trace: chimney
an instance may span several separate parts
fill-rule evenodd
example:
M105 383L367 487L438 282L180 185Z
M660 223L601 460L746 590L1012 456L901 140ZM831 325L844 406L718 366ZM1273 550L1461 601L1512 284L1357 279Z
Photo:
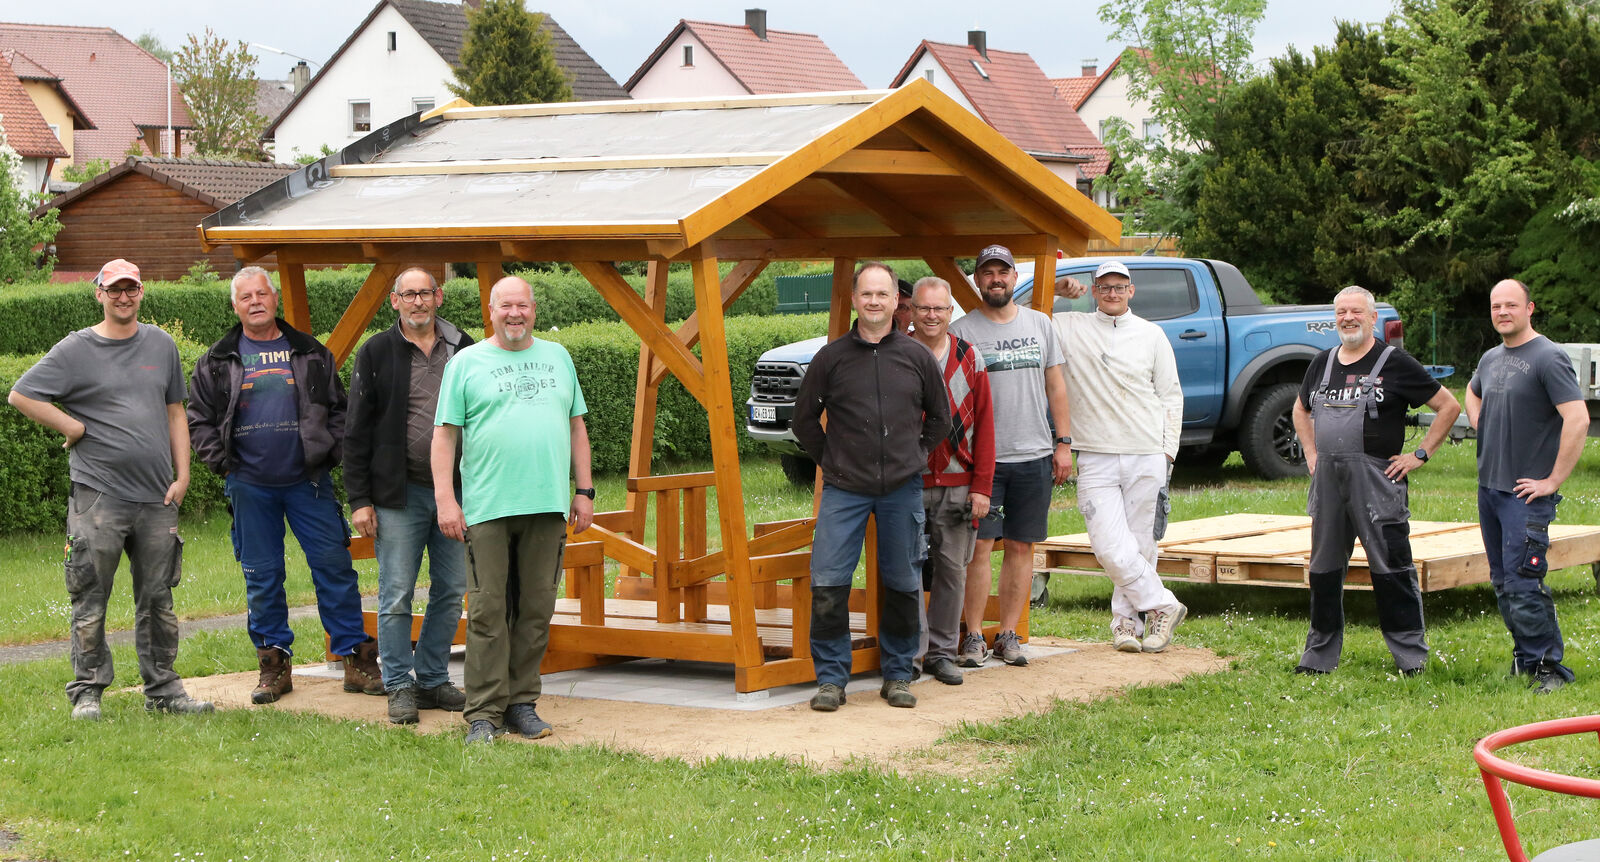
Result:
M986 35L986 31L980 30L972 30L968 32L968 44L976 50L985 60L989 59L987 55Z
M1084 77L1094 77L1098 75L1097 66L1098 62L1097 58L1087 58L1082 60L1081 67L1081 75Z
M291 69L290 78L290 88L292 93L297 94L303 91L309 82L310 75L308 66L306 61L301 60Z
M767 41L767 13L765 9L756 8L745 10L745 19L746 25L760 40Z

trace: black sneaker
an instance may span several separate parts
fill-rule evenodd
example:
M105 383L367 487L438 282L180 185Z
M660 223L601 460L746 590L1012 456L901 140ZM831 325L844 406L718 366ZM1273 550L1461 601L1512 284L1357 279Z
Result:
M214 712L214 706L211 702L194 700L184 692L176 695L147 697L145 704L146 712L154 712L191 715L196 714L208 714Z
M964 681L963 673L951 660L944 658L935 658L925 663L927 673L940 682L947 685L961 685Z
M1553 668L1542 664L1533 671L1532 687L1535 694L1550 694L1562 688L1567 684L1567 679Z
M1331 672L1302 665L1297 665L1294 669L1294 674L1299 675L1326 675Z
M830 712L837 711L840 706L846 702L846 697L843 687L830 683L824 683L819 686L817 693L810 700L809 705L812 710L817 711Z
M493 742L495 738L502 735L506 732L504 728L495 726L491 721L483 719L471 721L469 729L464 742L469 745Z
M553 733L553 726L540 718L533 703L519 703L510 705L505 714L505 720L508 728L515 730L526 738L535 739L547 737Z
M463 712L466 699L464 693L450 682L446 681L437 686L429 688L417 687L416 692L416 703L418 709L434 709L455 712Z
M395 724L415 724L419 722L417 689L413 686L406 686L387 693L387 706L388 720Z

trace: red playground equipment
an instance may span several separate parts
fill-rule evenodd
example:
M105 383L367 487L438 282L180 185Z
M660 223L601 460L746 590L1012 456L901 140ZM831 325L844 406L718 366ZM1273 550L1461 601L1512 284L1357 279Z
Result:
M1600 714L1534 723L1501 730L1486 737L1475 746L1473 756L1479 766L1499 831L1510 862L1530 862L1524 851L1513 820L1509 801L1504 789L1503 780L1562 794L1600 799L1600 780L1572 777L1514 764L1497 756L1495 752L1502 748L1529 741L1590 732L1600 734ZM1591 862L1600 858L1600 838L1560 846L1539 854L1531 862Z

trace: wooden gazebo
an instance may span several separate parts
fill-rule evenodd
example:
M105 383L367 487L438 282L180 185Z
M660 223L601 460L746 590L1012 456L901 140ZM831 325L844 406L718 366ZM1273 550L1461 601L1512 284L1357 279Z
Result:
M640 656L732 663L740 693L814 679L808 644L810 519L751 526L745 521L736 435L743 395L731 391L723 313L773 259L834 260L830 336L849 329L851 274L858 260L920 258L955 287L957 301L969 310L981 301L955 262L996 241L1037 262L1035 272L1052 273L1058 249L1080 255L1089 239L1115 239L1120 222L924 80L894 90L748 97L692 101L574 103L482 108L456 103L390 125L209 217L199 227L206 245L230 245L241 264L276 254L286 319L298 328L310 326L303 268L309 264L373 263L374 269L326 342L341 362L349 355L403 266L474 262L484 303L505 262L568 261L641 338L627 502L622 510L604 513L569 545L567 591L553 624L546 672ZM650 457L658 386L671 373L708 411L714 470L703 474L652 476ZM869 561L868 584L855 598L855 670L876 668L876 581ZM665 321L667 265L686 262L692 269L696 312L675 329ZM623 279L614 261L648 261L643 297ZM721 549L707 547L708 493L715 487ZM615 588L605 594L604 559L621 565ZM647 507L654 501L658 528L652 544L646 530ZM1052 292L1035 290L1035 304L1046 309Z

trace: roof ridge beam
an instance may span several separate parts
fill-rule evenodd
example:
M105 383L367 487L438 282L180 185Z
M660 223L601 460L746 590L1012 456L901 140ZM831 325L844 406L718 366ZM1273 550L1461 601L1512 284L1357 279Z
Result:
M341 178L384 177L390 176L585 171L648 168L679 168L745 166L767 166L789 154L785 150L747 153L666 154L557 158L468 160L424 162L378 162L329 167L330 177Z
M441 115L448 120L483 119L489 118L608 113L626 113L723 108L753 108L804 105L869 103L886 97L893 90L858 90L849 91L721 97L709 99L614 100L610 101L545 103L529 105L447 108Z

